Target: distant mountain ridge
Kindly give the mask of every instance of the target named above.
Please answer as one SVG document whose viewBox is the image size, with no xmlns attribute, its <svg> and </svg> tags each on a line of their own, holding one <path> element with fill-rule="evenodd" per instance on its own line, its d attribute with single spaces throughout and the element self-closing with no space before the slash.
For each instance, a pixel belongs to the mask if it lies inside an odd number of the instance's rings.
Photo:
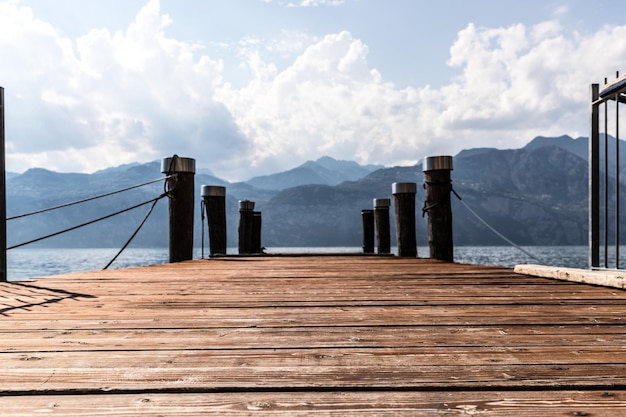
<svg viewBox="0 0 626 417">
<path fill-rule="evenodd" d="M 326 156 L 313 161 L 308 161 L 297 167 L 284 172 L 269 175 L 253 177 L 245 182 L 259 188 L 271 190 L 282 190 L 296 186 L 312 184 L 336 185 L 346 181 L 352 181 L 357 180 L 367 175 L 371 172 L 384 167 L 381 165 L 368 165 L 364 166 L 352 161 L 337 160 L 330 157 Z"/>
<path fill-rule="evenodd" d="M 454 157 L 453 186 L 464 202 L 508 238 L 521 245 L 583 245 L 587 243 L 587 163 L 585 150 L 588 139 L 563 136 L 556 138 L 537 137 L 523 148 L 505 150 L 482 148 L 464 150 Z M 285 172 L 235 183 L 228 182 L 200 170 L 196 175 L 196 245 L 200 246 L 203 226 L 200 214 L 200 185 L 222 185 L 227 187 L 228 246 L 237 247 L 238 200 L 252 199 L 263 216 L 263 246 L 361 246 L 361 209 L 372 208 L 372 198 L 391 197 L 392 182 L 415 182 L 420 185 L 416 196 L 418 245 L 426 245 L 426 220 L 419 213 L 425 196 L 422 188 L 423 174 L 420 163 L 407 167 L 363 167 L 354 162 L 320 158 Z M 160 177 L 160 163 L 156 161 L 146 164 L 132 164 L 91 174 L 64 174 L 41 169 L 33 169 L 7 179 L 7 214 L 11 216 L 142 183 Z M 9 222 L 9 246 L 151 199 L 163 192 L 163 184 L 159 182 L 146 187 L 87 204 Z M 44 247 L 121 247 L 147 210 L 141 208 L 124 215 L 35 244 Z M 454 240 L 456 245 L 499 245 L 505 243 L 474 217 L 453 196 Z M 168 246 L 167 203 L 164 199 L 158 206 L 132 245 L 146 247 Z M 313 182 L 302 185 L 305 177 Z M 392 220 L 392 239 L 395 232 Z"/>
</svg>

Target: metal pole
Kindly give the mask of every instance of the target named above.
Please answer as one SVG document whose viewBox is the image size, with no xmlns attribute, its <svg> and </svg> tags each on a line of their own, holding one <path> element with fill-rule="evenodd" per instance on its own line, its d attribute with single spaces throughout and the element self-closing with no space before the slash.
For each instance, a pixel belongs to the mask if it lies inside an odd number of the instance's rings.
<svg viewBox="0 0 626 417">
<path fill-rule="evenodd" d="M 615 137 L 615 223 L 614 221 L 615 229 L 615 268 L 619 270 L 619 260 L 620 254 L 619 247 L 620 241 L 619 237 L 620 231 L 620 178 L 619 169 L 620 165 L 619 148 L 619 108 L 621 92 L 621 89 L 618 89 L 614 96 L 615 104 L 615 128 L 616 132 Z M 619 70 L 616 73 L 616 79 L 619 79 Z"/>
<path fill-rule="evenodd" d="M 599 106 L 596 102 L 599 98 L 599 84 L 592 84 L 590 92 L 591 104 L 591 111 L 589 147 L 589 252 L 589 261 L 591 269 L 599 267 L 600 250 L 599 246 L 600 212 L 599 204 L 600 176 L 599 167 L 600 163 L 599 159 Z"/>
<path fill-rule="evenodd" d="M 7 281 L 7 259 L 6 240 L 7 236 L 6 225 L 6 182 L 5 147 L 5 135 L 4 88 L 0 86 L 0 281 L 5 282 Z"/>
<path fill-rule="evenodd" d="M 608 123 L 608 101 L 604 100 L 604 126 L 602 131 L 604 132 L 604 172 L 603 180 L 604 182 L 604 202 L 603 200 L 604 214 L 603 220 L 604 228 L 603 232 L 604 240 L 604 267 L 608 268 L 609 227 L 608 221 L 609 217 L 609 157 Z M 599 193 L 600 191 L 600 182 L 601 177 L 598 172 L 598 193 L 597 197 L 598 201 L 598 210 L 600 210 L 600 206 L 601 197 Z M 600 150 L 599 127 L 599 106 L 597 110 L 598 114 L 598 147 Z M 600 239 L 600 221 L 598 219 L 598 239 Z M 598 257 L 600 256 L 599 245 L 598 247 Z M 598 211 L 598 218 L 600 218 L 600 211 Z M 598 158 L 600 158 L 600 154 L 598 151 Z M 598 267 L 600 262 L 598 258 Z"/>
</svg>

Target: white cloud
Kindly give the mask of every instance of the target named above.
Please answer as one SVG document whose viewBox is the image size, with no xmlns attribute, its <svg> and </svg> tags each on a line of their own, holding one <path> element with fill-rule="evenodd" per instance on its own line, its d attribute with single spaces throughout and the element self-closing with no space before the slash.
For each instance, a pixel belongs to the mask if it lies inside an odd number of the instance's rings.
<svg viewBox="0 0 626 417">
<path fill-rule="evenodd" d="M 338 6 L 344 4 L 345 0 L 301 0 L 298 2 L 288 2 L 286 7 L 308 7 L 329 6 Z"/>
<path fill-rule="evenodd" d="M 225 88 L 216 96 L 226 104 L 245 135 L 254 142 L 256 152 L 250 155 L 250 164 L 254 167 L 269 169 L 284 168 L 294 161 L 317 157 L 327 154 L 352 159 L 356 158 L 364 162 L 375 162 L 394 153 L 403 140 L 399 135 L 405 127 L 414 125 L 413 119 L 417 116 L 414 104 L 409 101 L 407 91 L 397 90 L 389 83 L 385 83 L 377 71 L 368 67 L 367 60 L 368 48 L 359 40 L 353 38 L 347 31 L 334 35 L 329 35 L 319 42 L 311 46 L 288 68 L 272 77 L 260 76 L 244 88 L 237 90 Z"/>
<path fill-rule="evenodd" d="M 279 72 L 270 64 L 256 59 L 253 66 L 273 69 L 260 73 L 247 87 L 237 90 L 222 88 L 217 97 L 226 104 L 247 137 L 254 142 L 256 152 L 251 155 L 250 165 L 268 170 L 285 168 L 289 164 L 326 154 L 367 163 L 399 164 L 417 161 L 424 156 L 438 154 L 454 154 L 464 148 L 478 146 L 521 147 L 536 135 L 587 135 L 588 86 L 626 58 L 624 28 L 606 28 L 588 37 L 564 33 L 557 22 L 543 22 L 530 28 L 520 24 L 502 28 L 479 28 L 471 24 L 461 31 L 450 51 L 449 65 L 459 69 L 459 75 L 439 90 L 428 87 L 398 89 L 368 64 L 366 45 L 346 32 L 328 36 L 306 49 L 291 66 Z"/>
<path fill-rule="evenodd" d="M 34 164 L 60 170 L 95 170 L 116 163 L 155 159 L 173 154 L 191 155 L 200 151 L 218 165 L 246 144 L 222 104 L 215 102 L 212 97 L 216 87 L 222 84 L 222 62 L 199 54 L 197 45 L 178 41 L 165 36 L 164 29 L 172 20 L 161 14 L 159 0 L 151 0 L 139 12 L 135 20 L 126 31 L 113 33 L 103 29 L 91 31 L 74 42 L 61 36 L 52 26 L 36 19 L 31 9 L 0 3 L 0 29 L 0 46 L 4 56 L 11 56 L 12 68 L 1 70 L 7 104 L 7 139 L 11 152 L 6 156 L 9 169 L 21 170 Z"/>
<path fill-rule="evenodd" d="M 451 49 L 450 65 L 460 68 L 462 72 L 455 81 L 443 89 L 443 113 L 447 119 L 446 127 L 451 136 L 465 137 L 474 144 L 479 143 L 513 147 L 522 145 L 536 135 L 587 134 L 589 85 L 620 66 L 626 58 L 626 27 L 606 27 L 593 35 L 565 34 L 555 22 L 546 22 L 530 28 L 519 25 L 498 29 L 480 28 L 470 25 L 459 33 L 457 40 Z"/>
<path fill-rule="evenodd" d="M 319 38 L 296 32 L 283 32 L 281 39 L 246 38 L 232 46 L 251 76 L 242 86 L 232 86 L 222 58 L 207 56 L 201 44 L 181 41 L 167 36 L 164 29 L 177 23 L 161 12 L 159 0 L 149 0 L 125 31 L 94 29 L 76 40 L 65 37 L 50 24 L 37 19 L 31 8 L 0 0 L 0 49 L 4 61 L 13 65 L 0 67 L 7 105 L 7 164 L 12 171 L 38 166 L 59 170 L 90 171 L 127 162 L 152 160 L 175 153 L 196 158 L 200 166 L 207 166 L 224 178 L 239 179 L 293 167 L 305 161 L 325 155 L 367 163 L 408 164 L 428 155 L 454 154 L 463 148 L 481 146 L 518 147 L 538 135 L 587 134 L 589 84 L 615 72 L 626 60 L 626 26 L 607 26 L 591 34 L 566 33 L 556 20 L 529 26 L 518 24 L 500 28 L 485 28 L 470 24 L 460 32 L 450 50 L 449 64 L 458 74 L 444 87 L 398 88 L 368 63 L 368 45 L 345 30 Z"/>
</svg>

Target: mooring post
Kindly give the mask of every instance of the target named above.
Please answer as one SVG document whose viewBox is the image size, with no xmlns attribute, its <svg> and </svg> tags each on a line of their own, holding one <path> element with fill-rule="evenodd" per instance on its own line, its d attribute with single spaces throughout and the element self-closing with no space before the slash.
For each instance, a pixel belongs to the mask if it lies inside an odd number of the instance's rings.
<svg viewBox="0 0 626 417">
<path fill-rule="evenodd" d="M 450 195 L 452 189 L 451 176 L 450 174 L 453 169 L 453 158 L 450 156 L 436 156 L 425 158 L 423 163 L 425 196 L 424 212 L 428 213 L 428 238 L 430 254 L 431 258 L 448 262 L 453 262 L 453 245 L 452 222 L 452 215 Z"/>
<path fill-rule="evenodd" d="M 363 229 L 363 253 L 370 254 L 374 253 L 374 249 L 375 231 L 374 210 L 370 209 L 361 210 Z"/>
<path fill-rule="evenodd" d="M 392 192 L 394 199 L 396 226 L 396 237 L 398 252 L 398 256 L 409 257 L 417 257 L 415 207 L 416 183 L 392 183 Z"/>
<path fill-rule="evenodd" d="M 203 199 L 207 218 L 207 222 L 209 237 L 210 256 L 223 255 L 227 254 L 227 235 L 225 198 L 226 196 L 226 188 L 222 186 L 201 185 L 201 195 Z"/>
<path fill-rule="evenodd" d="M 373 200 L 374 206 L 374 213 L 376 230 L 377 250 L 377 254 L 391 254 L 390 241 L 390 223 L 389 216 L 390 198 L 377 198 Z"/>
<path fill-rule="evenodd" d="M 167 184 L 167 188 L 169 195 L 169 262 L 178 262 L 193 259 L 193 235 L 194 213 L 194 190 L 195 160 L 190 158 L 179 157 L 175 155 L 172 157 L 162 158 L 161 172 L 168 175 Z"/>
<path fill-rule="evenodd" d="M 238 235 L 239 239 L 238 244 L 238 248 L 239 254 L 249 254 L 253 253 L 252 245 L 253 223 L 253 214 L 255 202 L 247 200 L 239 200 L 239 218 Z"/>
<path fill-rule="evenodd" d="M 252 226 L 251 247 L 252 253 L 261 253 L 262 251 L 261 230 L 262 232 L 262 213 L 259 211 L 253 211 L 252 220 Z"/>
<path fill-rule="evenodd" d="M 0 86 L 0 282 L 5 282 L 8 280 L 7 263 L 7 247 L 6 242 L 7 238 L 6 221 L 6 184 L 5 137 L 5 126 L 4 93 L 4 88 Z"/>
</svg>

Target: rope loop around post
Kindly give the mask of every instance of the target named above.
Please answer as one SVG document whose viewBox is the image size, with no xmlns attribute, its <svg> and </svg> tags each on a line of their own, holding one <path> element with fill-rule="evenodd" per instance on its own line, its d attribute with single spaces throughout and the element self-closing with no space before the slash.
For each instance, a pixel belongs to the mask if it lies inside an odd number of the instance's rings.
<svg viewBox="0 0 626 417">
<path fill-rule="evenodd" d="M 447 202 L 447 197 L 445 196 L 434 204 L 428 205 L 426 200 L 424 201 L 424 205 L 422 209 L 422 218 L 424 218 L 429 211 L 433 209 L 446 202 Z M 448 181 L 440 181 L 424 180 L 423 186 L 425 190 L 427 185 L 449 185 L 449 191 L 453 193 L 458 196 L 454 190 L 452 184 L 452 180 Z"/>
</svg>

